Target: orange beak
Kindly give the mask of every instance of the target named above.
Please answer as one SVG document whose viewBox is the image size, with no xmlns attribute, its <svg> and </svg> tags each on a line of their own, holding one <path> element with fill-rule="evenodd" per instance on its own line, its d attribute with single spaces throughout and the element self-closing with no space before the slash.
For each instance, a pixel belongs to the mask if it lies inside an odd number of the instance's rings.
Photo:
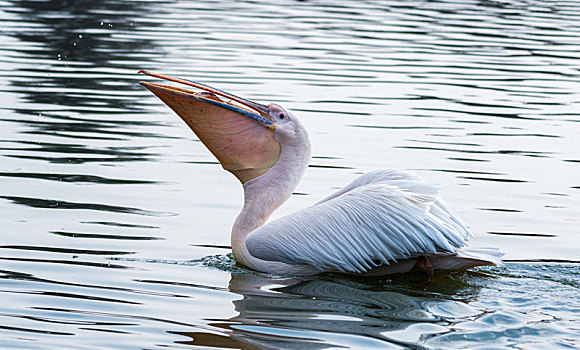
<svg viewBox="0 0 580 350">
<path fill-rule="evenodd" d="M 274 132 L 276 125 L 270 117 L 268 107 L 214 88 L 203 84 L 153 73 L 141 69 L 140 73 L 190 86 L 202 90 L 200 93 L 181 88 L 141 81 L 140 84 L 146 87 L 158 97 L 178 115 L 192 130 L 219 161 L 224 169 L 230 171 L 243 183 L 266 173 L 278 160 L 280 156 L 280 144 L 274 139 Z"/>
</svg>

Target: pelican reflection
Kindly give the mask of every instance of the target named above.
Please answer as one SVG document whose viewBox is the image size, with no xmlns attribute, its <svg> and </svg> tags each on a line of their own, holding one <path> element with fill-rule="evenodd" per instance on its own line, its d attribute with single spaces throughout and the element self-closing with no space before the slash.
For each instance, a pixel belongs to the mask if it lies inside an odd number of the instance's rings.
<svg viewBox="0 0 580 350">
<path fill-rule="evenodd" d="M 233 273 L 228 289 L 241 297 L 232 302 L 237 315 L 226 320 L 213 320 L 208 325 L 212 330 L 206 329 L 193 332 L 171 332 L 191 338 L 177 343 L 201 346 L 247 349 L 289 348 L 312 349 L 333 347 L 384 348 L 406 346 L 420 346 L 421 338 L 449 332 L 452 322 L 479 315 L 483 312 L 463 302 L 476 296 L 481 284 L 472 282 L 485 276 L 474 272 L 459 273 L 437 273 L 431 281 L 425 282 L 422 275 L 396 276 L 390 279 L 376 280 L 331 275 L 317 276 L 320 278 L 286 278 L 254 273 Z"/>
</svg>

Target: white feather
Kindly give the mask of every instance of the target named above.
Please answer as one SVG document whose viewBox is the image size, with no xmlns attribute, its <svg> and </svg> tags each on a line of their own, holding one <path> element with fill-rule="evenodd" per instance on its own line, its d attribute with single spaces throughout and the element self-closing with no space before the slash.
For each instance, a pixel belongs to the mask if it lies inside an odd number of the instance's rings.
<svg viewBox="0 0 580 350">
<path fill-rule="evenodd" d="M 438 197 L 438 191 L 436 187 L 423 181 L 418 177 L 405 172 L 389 170 L 372 172 L 361 176 L 345 187 L 313 206 L 280 218 L 253 231 L 246 237 L 246 247 L 251 255 L 262 260 L 309 265 L 320 271 L 334 271 L 360 273 L 371 271 L 375 267 L 427 254 L 456 254 L 458 248 L 463 247 L 471 233 L 458 217 Z"/>
</svg>

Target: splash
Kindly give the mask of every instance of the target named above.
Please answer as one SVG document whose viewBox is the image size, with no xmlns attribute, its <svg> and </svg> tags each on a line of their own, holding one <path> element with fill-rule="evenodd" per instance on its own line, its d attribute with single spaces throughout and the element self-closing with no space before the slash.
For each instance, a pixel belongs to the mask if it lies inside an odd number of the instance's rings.
<svg viewBox="0 0 580 350">
<path fill-rule="evenodd" d="M 204 257 L 200 259 L 195 260 L 191 261 L 194 262 L 201 263 L 201 265 L 218 269 L 226 272 L 237 273 L 246 273 L 250 271 L 243 268 L 238 265 L 232 253 L 229 253 L 224 255 L 225 254 L 212 255 Z"/>
</svg>

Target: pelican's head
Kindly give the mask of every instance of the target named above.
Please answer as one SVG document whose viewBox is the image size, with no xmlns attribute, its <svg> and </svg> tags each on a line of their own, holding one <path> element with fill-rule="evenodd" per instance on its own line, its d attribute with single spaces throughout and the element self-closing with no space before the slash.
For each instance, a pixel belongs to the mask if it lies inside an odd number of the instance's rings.
<svg viewBox="0 0 580 350">
<path fill-rule="evenodd" d="M 275 138 L 281 145 L 295 145 L 307 147 L 308 149 L 302 151 L 309 151 L 309 140 L 305 129 L 302 125 L 299 120 L 293 112 L 275 103 L 272 103 L 267 106 L 269 114 L 269 119 L 273 121 L 276 125 L 275 132 Z"/>
<path fill-rule="evenodd" d="M 281 152 L 280 143 L 290 143 L 294 140 L 303 138 L 306 134 L 296 117 L 289 111 L 276 104 L 263 105 L 199 83 L 170 77 L 141 70 L 140 72 L 151 76 L 197 88 L 203 91 L 196 92 L 181 88 L 143 81 L 139 83 L 146 87 L 177 113 L 221 163 L 222 167 L 232 173 L 243 183 L 264 174 L 279 160 Z"/>
</svg>

